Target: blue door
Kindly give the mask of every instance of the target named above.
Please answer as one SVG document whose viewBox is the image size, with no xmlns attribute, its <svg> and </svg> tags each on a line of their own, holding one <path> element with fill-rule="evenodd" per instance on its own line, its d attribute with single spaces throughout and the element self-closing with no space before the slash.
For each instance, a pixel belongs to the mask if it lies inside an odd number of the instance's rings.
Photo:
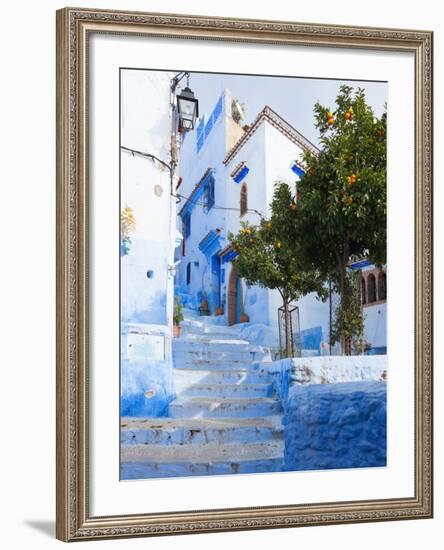
<svg viewBox="0 0 444 550">
<path fill-rule="evenodd" d="M 221 306 L 221 260 L 219 254 L 212 255 L 211 269 L 212 267 L 212 295 L 211 297 L 212 305 L 216 308 Z"/>
</svg>

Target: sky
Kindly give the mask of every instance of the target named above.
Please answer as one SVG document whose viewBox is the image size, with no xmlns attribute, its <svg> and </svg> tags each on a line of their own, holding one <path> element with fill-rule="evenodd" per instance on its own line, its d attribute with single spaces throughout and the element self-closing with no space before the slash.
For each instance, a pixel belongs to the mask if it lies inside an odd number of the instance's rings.
<svg viewBox="0 0 444 550">
<path fill-rule="evenodd" d="M 245 124 L 250 124 L 265 105 L 269 106 L 292 125 L 308 139 L 318 146 L 318 133 L 314 125 L 313 106 L 319 100 L 321 104 L 334 110 L 334 104 L 339 88 L 342 84 L 347 84 L 355 88 L 361 87 L 365 90 L 367 102 L 372 106 L 376 116 L 382 115 L 387 98 L 387 82 L 377 82 L 352 81 L 287 77 L 239 75 L 211 73 L 191 73 L 190 80 L 190 86 L 199 101 L 199 115 L 211 113 L 224 88 L 229 88 L 234 98 L 245 104 L 246 110 Z"/>
</svg>

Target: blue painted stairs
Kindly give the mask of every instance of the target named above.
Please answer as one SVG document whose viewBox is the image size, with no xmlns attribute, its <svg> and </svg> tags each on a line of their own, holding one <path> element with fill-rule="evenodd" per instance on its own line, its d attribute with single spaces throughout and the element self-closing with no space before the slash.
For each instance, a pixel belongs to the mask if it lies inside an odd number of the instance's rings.
<svg viewBox="0 0 444 550">
<path fill-rule="evenodd" d="M 173 341 L 174 371 L 174 380 L 177 398 L 170 404 L 168 418 L 123 418 L 121 425 L 121 474 L 124 479 L 282 471 L 283 466 L 284 444 L 281 403 L 274 394 L 268 373 L 261 367 L 261 362 L 269 358 L 269 350 L 240 338 L 237 328 L 216 324 L 214 318 L 197 318 L 188 314 L 182 325 L 182 336 Z"/>
</svg>

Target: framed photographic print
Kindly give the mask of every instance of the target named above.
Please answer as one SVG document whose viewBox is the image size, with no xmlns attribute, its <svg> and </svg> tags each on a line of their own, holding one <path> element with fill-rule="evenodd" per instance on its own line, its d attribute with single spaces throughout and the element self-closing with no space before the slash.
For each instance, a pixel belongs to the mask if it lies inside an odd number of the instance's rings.
<svg viewBox="0 0 444 550">
<path fill-rule="evenodd" d="M 67 8 L 57 12 L 57 537 L 63 541 L 422 518 L 432 517 L 432 32 Z"/>
</svg>

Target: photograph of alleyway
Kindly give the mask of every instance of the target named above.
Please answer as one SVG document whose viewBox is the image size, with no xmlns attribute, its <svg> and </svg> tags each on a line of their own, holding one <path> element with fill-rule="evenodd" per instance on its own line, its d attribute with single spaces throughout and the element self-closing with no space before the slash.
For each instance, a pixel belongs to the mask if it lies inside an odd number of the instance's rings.
<svg viewBox="0 0 444 550">
<path fill-rule="evenodd" d="M 387 85 L 383 82 L 351 82 L 305 78 L 121 69 L 120 278 L 121 306 L 120 480 L 386 466 L 387 310 L 386 211 L 386 133 Z"/>
</svg>

